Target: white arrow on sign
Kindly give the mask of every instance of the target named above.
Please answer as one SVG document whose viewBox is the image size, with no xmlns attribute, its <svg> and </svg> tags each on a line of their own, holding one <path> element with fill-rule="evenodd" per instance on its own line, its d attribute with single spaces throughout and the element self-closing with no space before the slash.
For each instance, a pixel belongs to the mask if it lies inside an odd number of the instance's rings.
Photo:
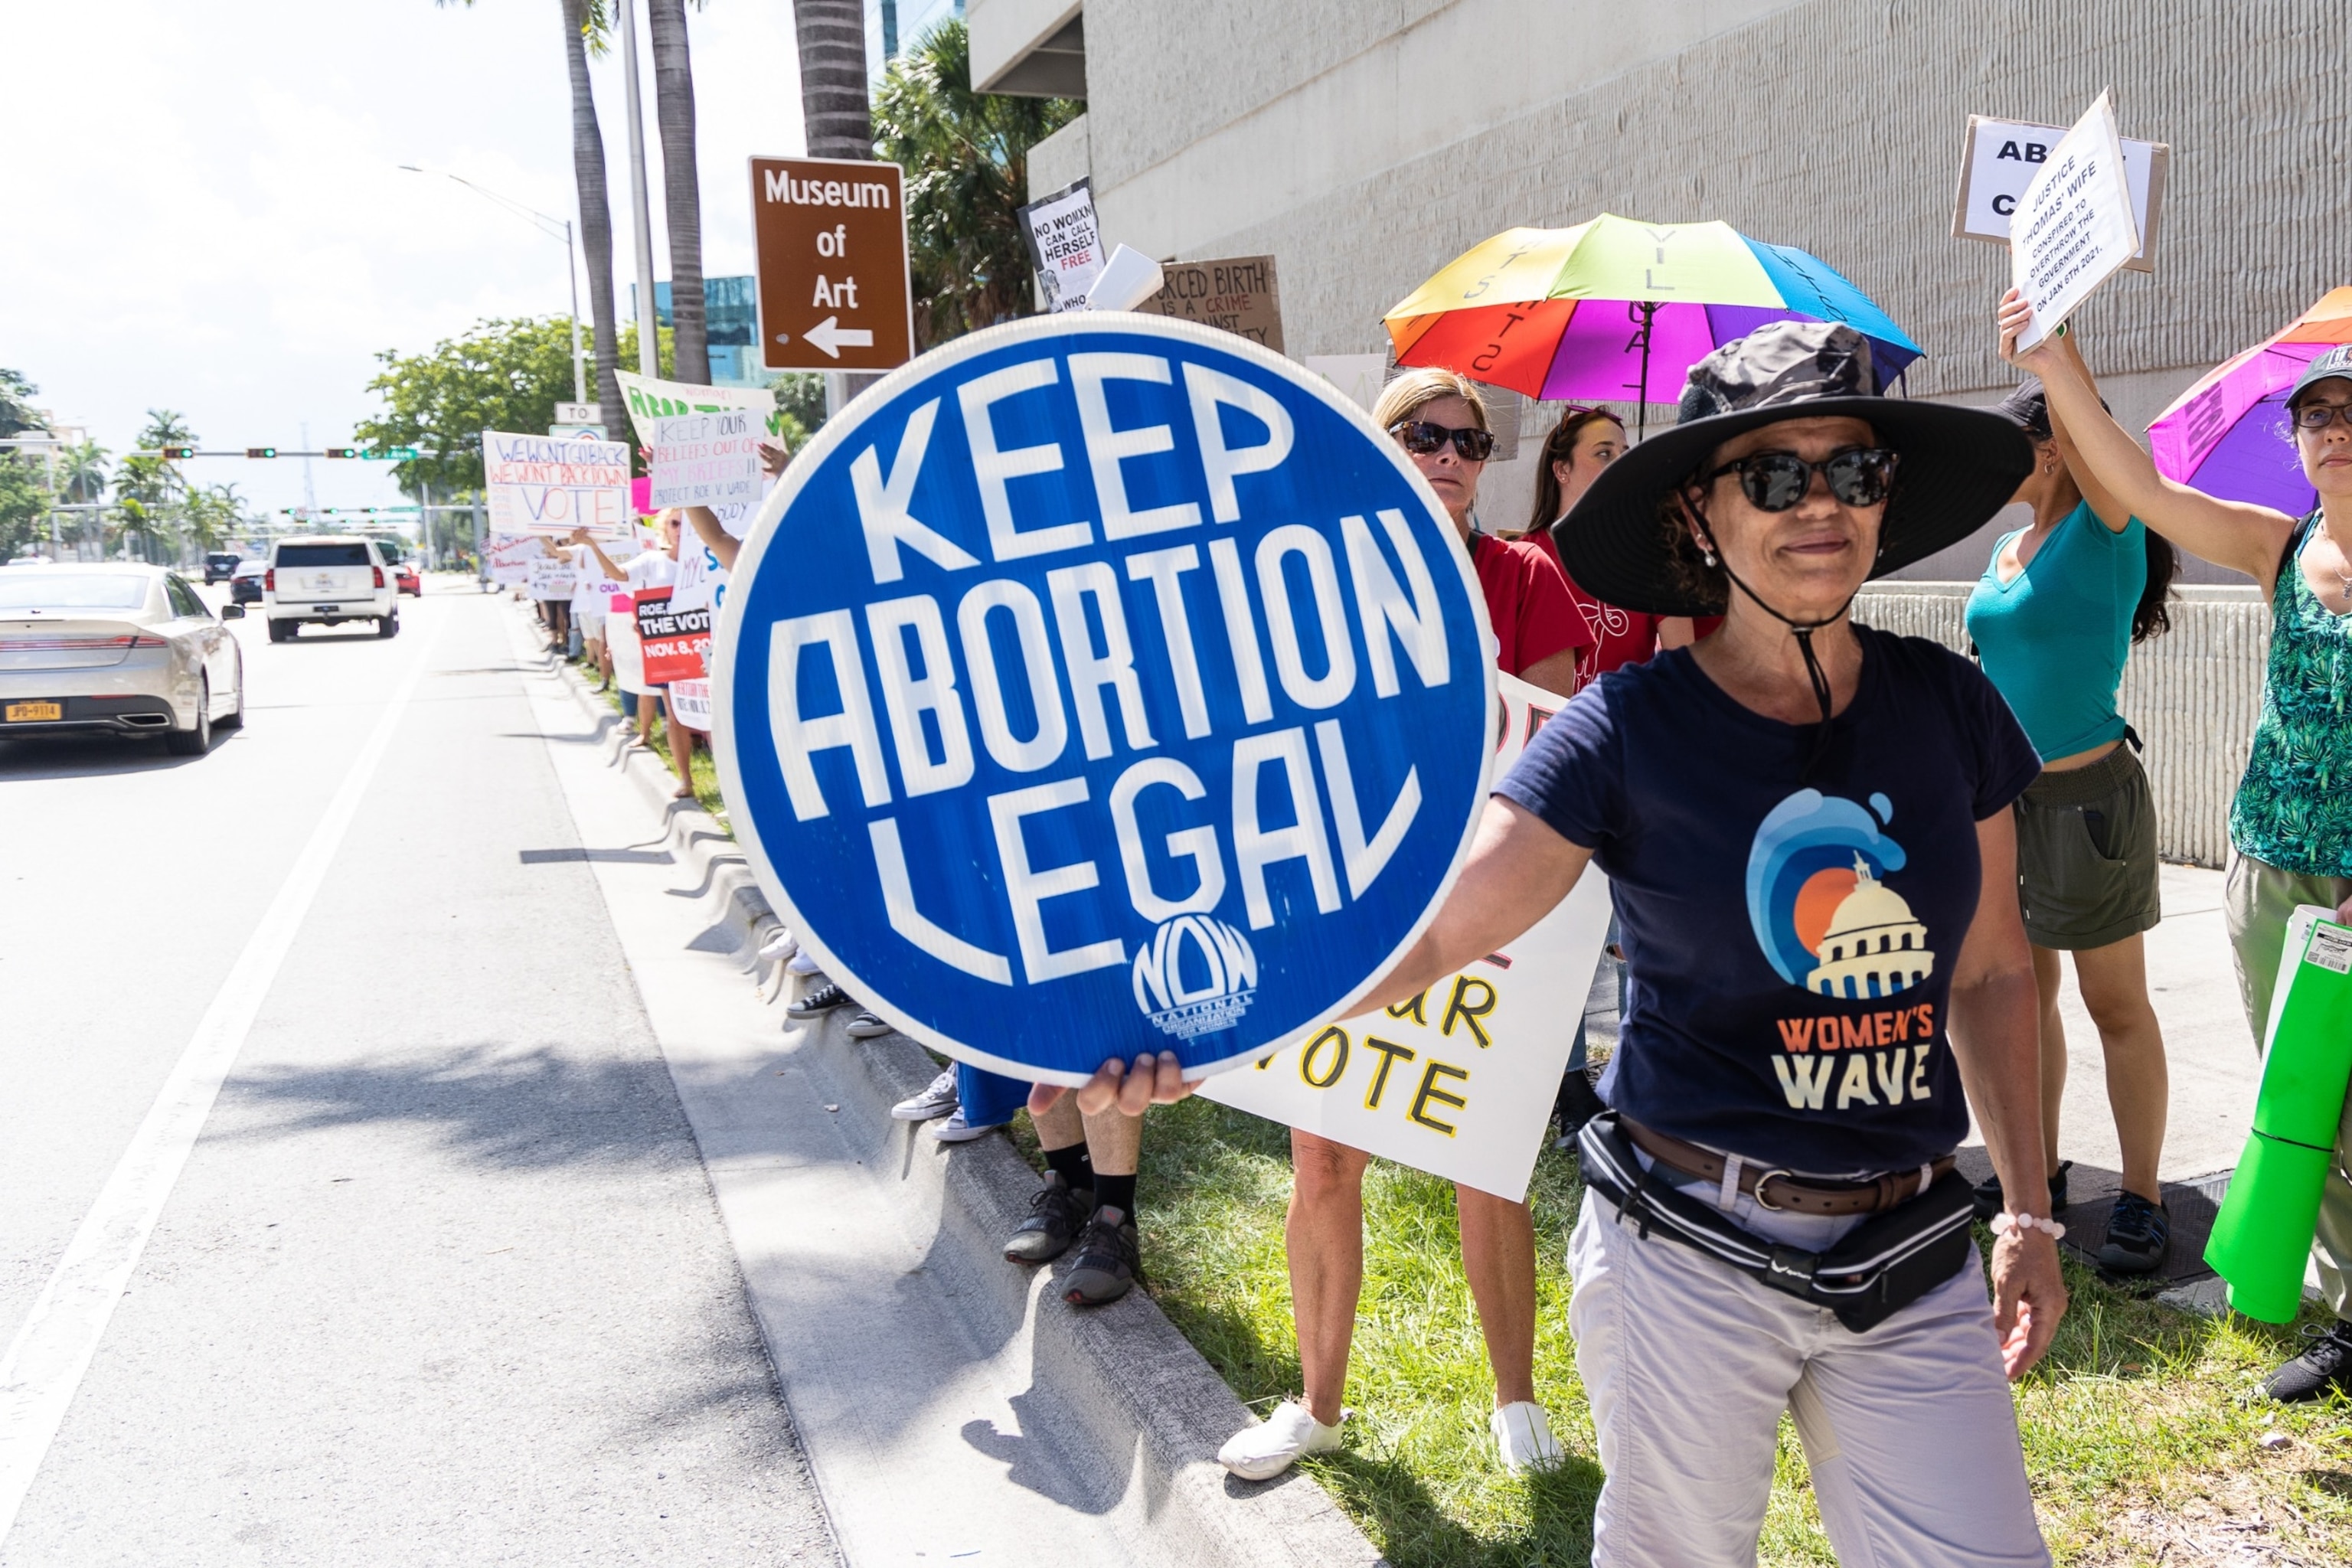
<svg viewBox="0 0 2352 1568">
<path fill-rule="evenodd" d="M 871 347 L 874 341 L 871 330 L 841 328 L 837 324 L 837 317 L 829 316 L 803 334 L 804 340 L 831 357 L 838 359 L 840 347 Z"/>
</svg>

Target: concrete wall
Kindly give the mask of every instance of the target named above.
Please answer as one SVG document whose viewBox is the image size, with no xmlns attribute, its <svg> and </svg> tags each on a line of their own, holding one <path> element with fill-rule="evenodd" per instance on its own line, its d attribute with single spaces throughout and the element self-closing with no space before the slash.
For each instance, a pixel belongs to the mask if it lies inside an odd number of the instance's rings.
<svg viewBox="0 0 2352 1568">
<path fill-rule="evenodd" d="M 2158 853 L 2167 859 L 2219 868 L 2227 863 L 2227 808 L 2244 769 L 2256 719 L 2269 641 L 2270 610 L 2252 587 L 2189 587 L 2171 607 L 2172 629 L 2133 647 L 2120 693 L 2120 710 L 2147 742 L 2143 758 L 2158 809 Z M 1854 618 L 1885 630 L 1932 638 L 1964 653 L 1969 648 L 1961 618 L 1970 583 L 1909 583 L 1865 590 L 1854 603 Z"/>
<path fill-rule="evenodd" d="M 2008 277 L 2003 248 L 1948 237 L 1962 127 L 1971 111 L 2064 122 L 2112 84 L 2126 132 L 2170 142 L 2173 155 L 2156 275 L 2121 274 L 2076 319 L 2119 416 L 2137 430 L 2214 362 L 2273 331 L 2352 272 L 2352 35 L 2322 0 L 2265 0 L 2236 6 L 2165 0 L 1671 0 L 1639 7 L 1586 0 L 1092 0 L 1085 8 L 1088 114 L 1032 154 L 1032 184 L 1040 193 L 1091 174 L 1108 237 L 1162 258 L 1273 253 L 1281 273 L 1286 337 L 1294 355 L 1362 353 L 1383 345 L 1379 316 L 1417 282 L 1480 237 L 1511 225 L 1564 226 L 1603 210 L 1671 222 L 1719 216 L 1749 234 L 1812 249 L 1868 290 L 1930 353 L 1906 380 L 1912 395 L 1990 403 L 2014 381 L 1995 355 L 1990 309 Z M 1489 521 L 1517 524 L 1534 488 L 1531 468 L 1498 464 L 1482 503 Z M 2012 516 L 1906 576 L 1974 576 Z M 976 34 L 998 7 L 1048 9 L 1047 0 L 977 0 Z M 2188 582 L 2243 581 L 2192 561 Z"/>
</svg>

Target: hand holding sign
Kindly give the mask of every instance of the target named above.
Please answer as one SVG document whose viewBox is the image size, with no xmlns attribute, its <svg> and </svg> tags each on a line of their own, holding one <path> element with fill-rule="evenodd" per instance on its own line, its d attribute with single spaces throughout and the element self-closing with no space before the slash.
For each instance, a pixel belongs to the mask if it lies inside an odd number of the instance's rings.
<svg viewBox="0 0 2352 1568">
<path fill-rule="evenodd" d="M 2063 137 L 2020 200 L 2010 227 L 2014 286 L 2032 309 L 2032 320 L 2017 341 L 2020 350 L 2030 350 L 2052 333 L 2101 282 L 2131 261 L 2140 246 L 2129 184 L 2109 95 L 2104 90 L 2083 118 Z"/>
</svg>

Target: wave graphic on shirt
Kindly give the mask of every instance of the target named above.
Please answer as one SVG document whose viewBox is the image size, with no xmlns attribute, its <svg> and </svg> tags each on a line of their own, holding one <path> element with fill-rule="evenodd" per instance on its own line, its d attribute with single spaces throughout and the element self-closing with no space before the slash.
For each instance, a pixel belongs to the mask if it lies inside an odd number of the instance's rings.
<svg viewBox="0 0 2352 1568">
<path fill-rule="evenodd" d="M 1881 792 L 1869 796 L 1869 808 L 1807 788 L 1789 795 L 1767 816 L 1754 836 L 1747 870 L 1746 892 L 1753 930 L 1764 955 L 1785 982 L 1820 994 L 1857 1000 L 1886 996 L 1916 985 L 1932 973 L 1934 961 L 1925 928 L 1884 879 L 1907 863 L 1905 848 L 1882 830 L 1892 817 L 1891 801 Z"/>
</svg>

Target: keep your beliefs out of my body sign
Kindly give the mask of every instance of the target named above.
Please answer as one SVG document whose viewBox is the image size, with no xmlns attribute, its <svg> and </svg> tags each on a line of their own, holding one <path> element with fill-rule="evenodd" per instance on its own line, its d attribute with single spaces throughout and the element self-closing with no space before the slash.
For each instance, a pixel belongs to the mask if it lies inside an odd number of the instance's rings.
<svg viewBox="0 0 2352 1568">
<path fill-rule="evenodd" d="M 1265 1056 L 1343 1013 L 1418 935 L 1457 870 L 1486 795 L 1496 699 L 1478 590 L 1449 521 L 1400 450 L 1318 376 L 1232 335 L 1146 315 L 1076 313 L 1028 320 L 958 339 L 895 373 L 824 427 L 769 498 L 739 565 L 714 646 L 713 729 L 735 826 L 770 893 L 827 973 L 919 1041 L 1033 1081 L 1079 1083 L 1108 1058 L 1172 1049 L 1193 1078 Z"/>
</svg>

